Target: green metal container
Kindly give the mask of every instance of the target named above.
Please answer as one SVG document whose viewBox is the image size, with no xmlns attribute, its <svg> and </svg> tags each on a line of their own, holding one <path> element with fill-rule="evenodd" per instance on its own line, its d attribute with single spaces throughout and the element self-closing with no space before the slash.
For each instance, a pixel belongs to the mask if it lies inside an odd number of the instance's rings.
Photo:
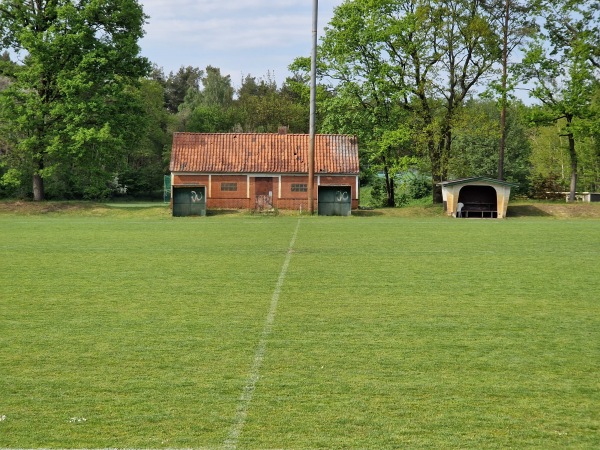
<svg viewBox="0 0 600 450">
<path fill-rule="evenodd" d="M 326 216 L 347 216 L 351 215 L 351 207 L 352 203 L 351 198 L 351 186 L 319 186 L 318 191 L 318 214 Z"/>
<path fill-rule="evenodd" d="M 179 217 L 186 216 L 206 216 L 206 189 L 203 185 L 202 187 L 173 187 L 173 216 Z"/>
</svg>

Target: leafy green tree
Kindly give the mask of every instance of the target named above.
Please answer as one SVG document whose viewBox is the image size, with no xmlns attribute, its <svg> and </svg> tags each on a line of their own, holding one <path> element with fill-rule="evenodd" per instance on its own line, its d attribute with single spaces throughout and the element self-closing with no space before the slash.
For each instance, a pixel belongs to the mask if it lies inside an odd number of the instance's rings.
<svg viewBox="0 0 600 450">
<path fill-rule="evenodd" d="M 442 202 L 441 191 L 436 183 L 447 178 L 452 139 L 452 126 L 455 114 L 461 107 L 467 96 L 490 72 L 500 58 L 497 34 L 493 27 L 489 12 L 480 1 L 471 0 L 375 0 L 367 2 L 354 0 L 345 2 L 335 10 L 335 14 L 327 29 L 320 48 L 321 73 L 350 88 L 361 101 L 365 99 L 373 106 L 372 113 L 374 118 L 386 114 L 391 105 L 400 106 L 413 116 L 413 130 L 418 130 L 421 135 L 415 142 L 429 159 L 435 202 Z"/>
<path fill-rule="evenodd" d="M 357 90 L 363 87 L 352 83 L 346 83 L 338 88 L 334 96 L 323 98 L 320 103 L 325 112 L 321 129 L 327 133 L 338 133 L 357 134 L 360 144 L 361 170 L 373 181 L 382 173 L 385 196 L 385 206 L 392 207 L 396 205 L 396 179 L 398 174 L 406 170 L 416 163 L 413 138 L 414 132 L 411 128 L 406 112 L 402 109 L 373 94 L 365 92 L 357 96 Z"/>
<path fill-rule="evenodd" d="M 529 47 L 520 69 L 524 79 L 529 81 L 533 86 L 530 90 L 530 95 L 541 102 L 541 106 L 533 111 L 532 119 L 539 124 L 548 124 L 552 122 L 563 124 L 559 133 L 567 139 L 570 165 L 569 199 L 573 201 L 577 190 L 578 170 L 578 156 L 577 141 L 585 137 L 591 125 L 590 121 L 597 121 L 592 112 L 592 93 L 598 81 L 595 73 L 597 49 L 593 46 L 599 41 L 600 32 L 597 25 L 600 14 L 597 1 L 591 0 L 580 2 L 558 0 L 548 4 L 543 38 L 532 43 Z M 590 26 L 588 21 L 596 19 L 595 24 Z"/>
<path fill-rule="evenodd" d="M 144 120 L 140 105 L 136 100 L 134 85 L 149 69 L 148 61 L 139 56 L 140 49 L 137 43 L 142 36 L 145 16 L 137 0 L 1 0 L 0 5 L 0 41 L 3 46 L 24 55 L 24 66 L 17 71 L 15 82 L 2 92 L 0 98 L 0 118 L 11 125 L 14 155 L 9 160 L 15 164 L 10 169 L 33 178 L 33 199 L 42 200 L 45 196 L 45 180 L 68 185 L 76 179 L 82 195 L 89 197 L 105 195 L 107 183 L 122 166 L 128 145 L 139 140 L 140 121 Z"/>
<path fill-rule="evenodd" d="M 548 125 L 539 125 L 532 130 L 530 139 L 532 151 L 531 157 L 532 173 L 531 178 L 539 184 L 541 180 L 552 180 L 552 185 L 557 186 L 557 192 L 568 191 L 570 183 L 570 168 L 571 164 L 569 152 L 569 142 L 568 137 L 563 135 L 562 131 L 566 125 L 566 120 L 562 119 Z M 591 135 L 582 135 L 577 141 L 578 173 L 578 185 L 580 190 L 596 192 L 600 189 L 600 149 L 598 145 L 598 136 L 593 132 Z"/>
<path fill-rule="evenodd" d="M 128 196 L 143 197 L 149 197 L 156 196 L 161 189 L 163 182 L 163 175 L 167 173 L 170 150 L 171 136 L 169 132 L 172 117 L 164 107 L 164 87 L 160 82 L 153 79 L 143 79 L 137 92 L 140 101 L 143 105 L 144 116 L 146 117 L 146 125 L 139 142 L 130 148 L 126 156 L 126 165 L 118 175 L 118 184 L 123 187 L 125 192 Z"/>
<path fill-rule="evenodd" d="M 200 92 L 200 84 L 204 74 L 204 70 L 190 66 L 182 67 L 175 73 L 171 72 L 164 82 L 165 104 L 168 111 L 172 113 L 177 113 L 180 107 L 184 102 L 185 98 L 189 91 L 196 92 Z M 165 77 L 161 71 L 155 70 L 154 78 L 159 81 Z"/>
<path fill-rule="evenodd" d="M 470 100 L 465 106 L 455 120 L 454 125 L 454 132 L 452 158 L 449 162 L 449 169 L 452 177 L 461 178 L 472 176 L 485 176 L 493 178 L 497 173 L 497 155 L 498 139 L 502 132 L 499 119 L 501 112 L 493 100 Z M 512 102 L 507 109 L 505 127 L 506 152 L 505 179 L 520 184 L 514 192 L 527 193 L 530 179 L 531 169 L 530 157 L 531 153 L 530 134 L 527 121 L 527 109 L 522 103 Z"/>
<path fill-rule="evenodd" d="M 489 87 L 499 96 L 500 116 L 500 132 L 497 175 L 502 181 L 505 177 L 504 169 L 507 133 L 507 111 L 515 86 L 516 79 L 513 73 L 509 73 L 511 69 L 510 57 L 517 48 L 528 38 L 532 37 L 537 30 L 536 18 L 538 17 L 541 5 L 539 0 L 527 1 L 523 2 L 518 0 L 492 0 L 483 4 L 489 8 L 490 17 L 501 32 L 499 37 L 501 41 L 501 73 L 499 83 L 493 81 Z"/>
<path fill-rule="evenodd" d="M 18 70 L 15 63 L 11 61 L 9 53 L 5 51 L 0 57 L 0 91 L 5 90 L 15 77 L 15 72 Z"/>
<path fill-rule="evenodd" d="M 202 104 L 209 106 L 217 106 L 225 108 L 230 107 L 233 102 L 233 98 L 235 91 L 229 75 L 222 75 L 220 69 L 212 66 L 206 66 L 206 75 L 200 79 L 203 85 L 202 96 Z"/>
<path fill-rule="evenodd" d="M 280 90 L 275 82 L 268 73 L 267 76 L 258 80 L 250 75 L 246 76 L 237 92 L 237 98 L 234 103 L 236 111 L 237 123 L 240 129 L 247 132 L 277 132 L 280 126 L 286 126 L 290 132 L 301 133 L 308 133 L 308 102 L 304 102 L 301 92 L 296 86 L 292 86 L 293 80 L 288 79 Z"/>
<path fill-rule="evenodd" d="M 220 69 L 208 65 L 204 74 L 200 79 L 201 89 L 189 88 L 177 114 L 177 129 L 181 131 L 200 132 L 227 132 L 231 131 L 235 122 L 232 109 L 234 90 L 229 75 L 221 75 Z"/>
</svg>

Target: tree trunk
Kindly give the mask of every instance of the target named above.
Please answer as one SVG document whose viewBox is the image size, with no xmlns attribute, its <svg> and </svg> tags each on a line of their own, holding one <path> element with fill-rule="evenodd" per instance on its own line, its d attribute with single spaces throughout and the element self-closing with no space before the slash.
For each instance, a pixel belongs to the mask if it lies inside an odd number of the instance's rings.
<svg viewBox="0 0 600 450">
<path fill-rule="evenodd" d="M 45 199 L 44 182 L 42 177 L 37 173 L 36 172 L 33 176 L 33 200 L 36 201 L 42 201 Z"/>
<path fill-rule="evenodd" d="M 437 184 L 447 180 L 448 173 L 447 162 L 450 157 L 452 138 L 452 132 L 451 128 L 448 124 L 450 122 L 449 118 L 443 128 L 443 138 L 436 146 L 434 142 L 430 142 L 430 150 L 433 146 L 432 159 L 432 166 L 433 200 L 433 204 L 443 204 L 443 199 L 442 188 Z M 449 116 L 453 113 L 450 109 Z"/>
<path fill-rule="evenodd" d="M 508 58 L 508 31 L 510 15 L 510 0 L 505 0 L 505 5 L 503 33 L 503 53 L 502 58 L 501 103 L 500 128 L 501 135 L 499 147 L 498 172 L 498 180 L 504 180 L 504 165 L 506 141 L 506 121 L 507 99 Z"/>
<path fill-rule="evenodd" d="M 385 166 L 384 169 L 386 186 L 387 202 L 387 206 L 390 207 L 395 207 L 394 179 L 390 178 L 387 166 Z"/>
<path fill-rule="evenodd" d="M 43 201 L 45 198 L 44 180 L 40 174 L 44 167 L 44 162 L 40 159 L 37 165 L 37 170 L 34 171 L 33 180 L 33 201 Z"/>
<path fill-rule="evenodd" d="M 569 146 L 569 150 L 571 166 L 570 188 L 569 195 L 569 202 L 575 202 L 575 197 L 577 185 L 577 176 L 578 166 L 577 155 L 575 149 L 575 140 L 572 133 L 569 133 L 568 136 Z"/>
<path fill-rule="evenodd" d="M 438 186 L 438 183 L 443 181 L 442 170 L 441 152 L 436 146 L 434 142 L 430 142 L 430 154 L 432 174 L 432 180 L 433 204 L 439 204 L 443 202 L 442 191 L 440 186 Z"/>
<path fill-rule="evenodd" d="M 568 139 L 571 171 L 570 183 L 570 187 L 568 199 L 571 203 L 575 201 L 575 196 L 577 185 L 577 179 L 578 163 L 576 150 L 575 145 L 575 139 L 571 127 L 573 117 L 570 113 L 565 116 L 567 123 L 566 129 L 567 131 L 566 135 Z"/>
</svg>

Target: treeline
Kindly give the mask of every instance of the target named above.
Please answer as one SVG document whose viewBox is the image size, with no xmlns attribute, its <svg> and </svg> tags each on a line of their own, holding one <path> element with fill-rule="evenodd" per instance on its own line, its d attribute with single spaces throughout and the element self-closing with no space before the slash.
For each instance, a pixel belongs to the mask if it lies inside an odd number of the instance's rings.
<svg viewBox="0 0 600 450">
<path fill-rule="evenodd" d="M 600 1 L 551 0 L 543 2 L 451 0 L 384 0 L 376 2 L 348 1 L 337 8 L 318 49 L 317 132 L 359 135 L 362 183 L 372 185 L 382 205 L 401 205 L 409 198 L 428 196 L 440 202 L 439 181 L 470 176 L 486 176 L 519 183 L 518 194 L 544 198 L 560 191 L 600 191 L 600 56 Z M 217 67 L 184 67 L 168 74 L 139 55 L 138 39 L 142 36 L 145 16 L 136 0 L 94 2 L 77 0 L 60 3 L 42 0 L 29 9 L 21 0 L 0 1 L 0 46 L 26 56 L 16 63 L 6 51 L 0 58 L 0 196 L 40 199 L 99 199 L 115 196 L 160 197 L 164 175 L 168 173 L 172 132 L 275 132 L 284 125 L 293 133 L 309 132 L 309 59 L 300 56 L 289 66 L 292 74 L 279 87 L 269 74 L 258 77 L 250 75 L 235 83 Z"/>
<path fill-rule="evenodd" d="M 185 67 L 165 75 L 161 67 L 152 66 L 146 75 L 127 87 L 129 94 L 129 110 L 124 113 L 136 115 L 122 125 L 130 128 L 119 132 L 127 138 L 122 149 L 112 148 L 94 152 L 93 148 L 99 144 L 100 138 L 91 138 L 81 146 L 90 149 L 74 155 L 60 155 L 59 149 L 46 153 L 44 160 L 44 199 L 99 199 L 113 197 L 158 198 L 162 196 L 163 176 L 168 173 L 172 134 L 179 131 L 202 132 L 251 132 L 268 133 L 277 132 L 279 126 L 286 126 L 292 133 L 307 133 L 309 105 L 303 97 L 304 82 L 290 78 L 280 88 L 269 75 L 259 78 L 249 75 L 244 78 L 239 88 L 235 88 L 229 75 L 221 75 L 220 69 L 210 66 L 205 68 Z M 5 120 L 0 128 L 0 197 L 33 198 L 31 181 L 36 168 L 34 152 L 29 152 L 19 147 L 19 141 L 27 139 L 27 133 L 16 130 L 9 120 Z M 23 66 L 12 61 L 6 51 L 0 59 L 0 95 L 14 85 Z M 104 163 L 111 152 L 113 157 L 109 164 Z M 116 125 L 111 125 L 111 130 L 115 131 Z"/>
</svg>

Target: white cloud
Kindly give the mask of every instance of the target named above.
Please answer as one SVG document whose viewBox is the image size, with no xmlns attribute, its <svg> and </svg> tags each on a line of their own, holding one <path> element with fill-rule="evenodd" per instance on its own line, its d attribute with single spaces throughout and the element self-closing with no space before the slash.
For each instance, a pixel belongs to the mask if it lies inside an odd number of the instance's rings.
<svg viewBox="0 0 600 450">
<path fill-rule="evenodd" d="M 204 68 L 207 64 L 219 67 L 223 73 L 229 73 L 235 82 L 242 73 L 263 76 L 269 71 L 274 71 L 278 82 L 282 82 L 287 74 L 287 67 L 296 57 L 310 55 L 312 31 L 312 1 L 306 0 L 139 0 L 149 18 L 145 29 L 147 34 L 141 42 L 143 54 L 167 72 L 176 71 L 179 67 L 188 65 Z M 341 4 L 343 0 L 320 0 L 319 5 L 319 29 L 323 28 L 331 18 L 334 6 Z"/>
</svg>

